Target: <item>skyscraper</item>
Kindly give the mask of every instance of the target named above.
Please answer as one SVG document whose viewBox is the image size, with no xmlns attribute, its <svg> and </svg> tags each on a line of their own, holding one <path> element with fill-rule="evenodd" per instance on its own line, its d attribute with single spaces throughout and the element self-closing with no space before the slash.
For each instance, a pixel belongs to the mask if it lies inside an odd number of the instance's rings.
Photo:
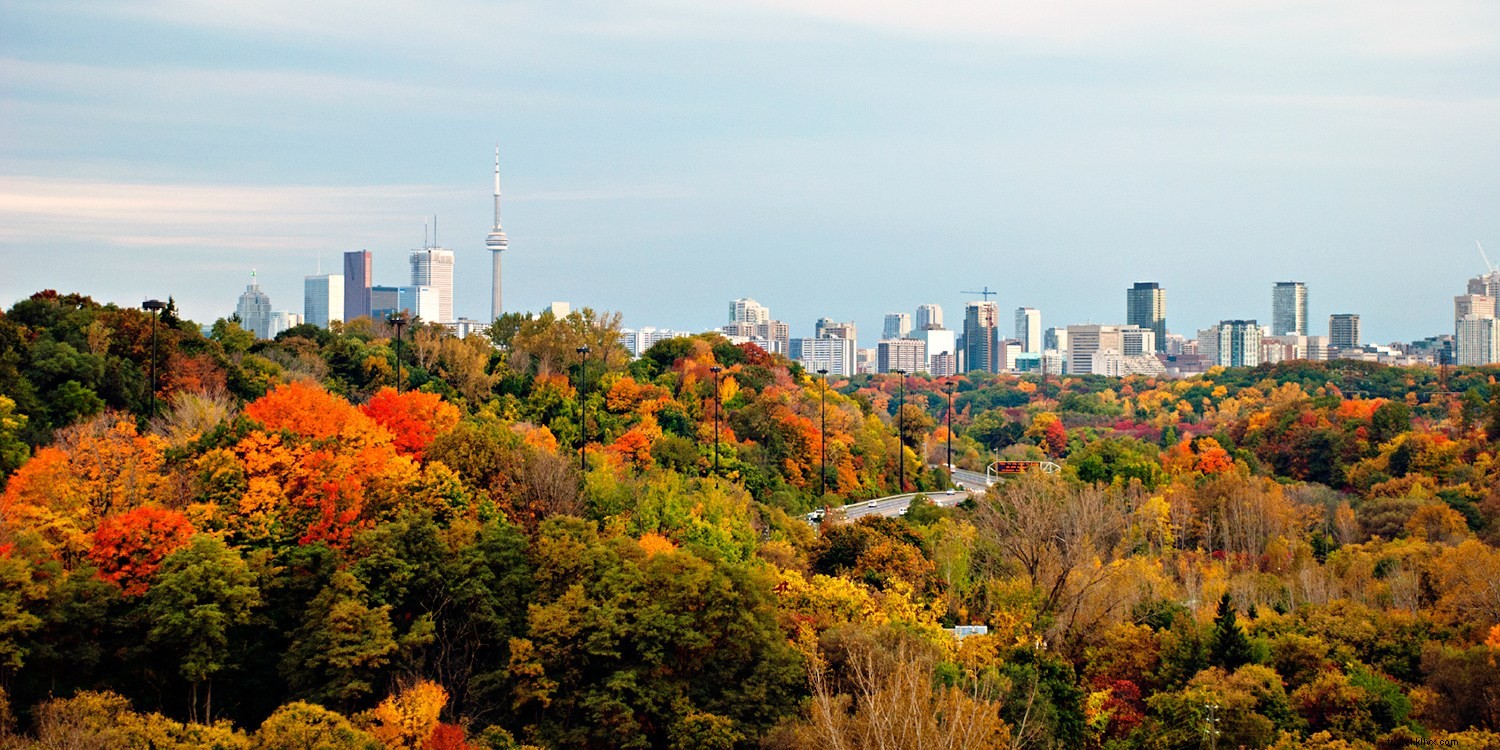
<svg viewBox="0 0 1500 750">
<path fill-rule="evenodd" d="M 878 341 L 876 372 L 887 373 L 902 369 L 909 373 L 925 372 L 929 369 L 925 342 L 915 339 L 898 338 Z"/>
<path fill-rule="evenodd" d="M 1127 292 L 1127 308 L 1126 323 L 1155 331 L 1156 352 L 1164 352 L 1166 343 L 1166 292 L 1159 284 L 1154 282 L 1137 282 Z"/>
<path fill-rule="evenodd" d="M 1360 317 L 1356 314 L 1335 314 L 1330 316 L 1329 329 L 1329 346 L 1340 349 L 1352 349 L 1360 346 Z"/>
<path fill-rule="evenodd" d="M 815 338 L 823 338 L 830 337 L 857 340 L 857 330 L 855 322 L 839 322 L 825 317 L 818 320 L 815 324 Z"/>
<path fill-rule="evenodd" d="M 884 326 L 882 338 L 886 340 L 904 338 L 912 331 L 912 319 L 909 314 L 902 312 L 887 313 L 884 318 Z"/>
<path fill-rule="evenodd" d="M 343 311 L 345 320 L 371 316 L 372 258 L 371 253 L 366 250 L 344 252 L 344 289 Z"/>
<path fill-rule="evenodd" d="M 1476 366 L 1492 364 L 1500 360 L 1500 322 L 1493 317 L 1482 317 L 1475 315 L 1466 315 L 1456 321 L 1454 342 L 1456 364 L 1462 366 Z"/>
<path fill-rule="evenodd" d="M 922 304 L 916 310 L 914 330 L 920 331 L 930 328 L 943 328 L 943 310 L 938 304 Z"/>
<path fill-rule="evenodd" d="M 1271 336 L 1296 335 L 1308 335 L 1308 298 L 1306 285 L 1302 282 L 1278 282 L 1274 285 Z"/>
<path fill-rule="evenodd" d="M 305 276 L 304 291 L 304 322 L 327 329 L 331 321 L 344 319 L 344 276 L 335 274 Z"/>
<path fill-rule="evenodd" d="M 260 289 L 256 273 L 252 270 L 252 278 L 246 289 L 239 298 L 236 310 L 242 328 L 251 333 L 258 339 L 267 339 L 273 337 L 271 320 L 272 312 L 269 296 Z"/>
<path fill-rule="evenodd" d="M 492 253 L 492 301 L 490 319 L 492 321 L 498 318 L 503 312 L 502 299 L 502 282 L 501 259 L 502 253 L 508 249 L 508 239 L 501 226 L 501 197 L 499 171 L 499 148 L 497 144 L 495 152 L 494 183 L 494 225 L 486 240 L 486 246 Z"/>
<path fill-rule="evenodd" d="M 965 370 L 969 372 L 980 371 L 997 372 L 996 355 L 998 344 L 998 304 L 990 301 L 973 301 L 965 305 L 964 333 Z"/>
<path fill-rule="evenodd" d="M 453 321 L 453 293 L 454 253 L 450 250 L 434 245 L 417 250 L 413 250 L 410 257 L 411 271 L 411 287 L 427 286 L 435 288 L 438 298 L 437 319 L 426 318 L 427 322 L 437 322 L 444 323 Z"/>
<path fill-rule="evenodd" d="M 1040 311 L 1034 308 L 1026 307 L 1016 309 L 1015 318 L 1015 329 L 1014 336 L 1021 344 L 1022 351 L 1026 353 L 1041 353 L 1043 340 Z"/>
</svg>

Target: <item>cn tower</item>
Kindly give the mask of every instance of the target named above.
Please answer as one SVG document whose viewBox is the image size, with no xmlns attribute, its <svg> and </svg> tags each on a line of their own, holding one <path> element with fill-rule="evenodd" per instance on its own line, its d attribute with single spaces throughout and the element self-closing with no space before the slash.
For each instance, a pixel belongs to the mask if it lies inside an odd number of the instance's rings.
<svg viewBox="0 0 1500 750">
<path fill-rule="evenodd" d="M 492 307 L 490 323 L 502 315 L 502 281 L 501 258 L 503 252 L 508 249 L 508 239 L 501 226 L 499 159 L 499 148 L 497 144 L 495 152 L 494 189 L 494 225 L 486 240 L 486 246 L 492 253 L 493 264 L 492 269 Z"/>
</svg>

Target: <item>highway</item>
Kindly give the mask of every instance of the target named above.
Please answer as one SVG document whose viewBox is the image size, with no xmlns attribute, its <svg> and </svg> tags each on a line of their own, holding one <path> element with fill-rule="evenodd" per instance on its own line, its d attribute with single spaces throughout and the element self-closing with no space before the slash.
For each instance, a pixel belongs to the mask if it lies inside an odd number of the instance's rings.
<svg viewBox="0 0 1500 750">
<path fill-rule="evenodd" d="M 986 486 L 984 474 L 963 470 L 954 470 L 953 475 L 957 488 L 953 494 L 948 494 L 944 491 L 920 493 L 907 493 L 852 503 L 835 509 L 842 512 L 845 519 L 851 522 L 868 515 L 879 515 L 889 517 L 896 517 L 902 515 L 916 497 L 925 493 L 938 507 L 952 507 L 967 498 L 970 492 L 982 492 Z M 815 522 L 815 516 L 821 511 L 814 511 L 805 518 L 810 522 Z"/>
</svg>

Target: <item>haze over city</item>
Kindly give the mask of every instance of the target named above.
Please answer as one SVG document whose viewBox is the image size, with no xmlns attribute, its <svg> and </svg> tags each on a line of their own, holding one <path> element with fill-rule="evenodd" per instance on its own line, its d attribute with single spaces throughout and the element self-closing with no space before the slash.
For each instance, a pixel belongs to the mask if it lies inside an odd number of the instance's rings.
<svg viewBox="0 0 1500 750">
<path fill-rule="evenodd" d="M 824 3 L 814 12 L 785 2 L 572 4 L 439 2 L 382 7 L 274 2 L 227 8 L 172 2 L 74 3 L 10 2 L 0 9 L 0 303 L 48 287 L 123 303 L 173 295 L 186 316 L 205 322 L 230 314 L 253 268 L 278 307 L 298 308 L 304 275 L 335 270 L 343 250 L 371 249 L 378 280 L 400 283 L 429 216 L 437 216 L 438 242 L 456 251 L 455 313 L 476 318 L 488 314 L 491 153 L 500 144 L 506 197 L 506 309 L 536 311 L 555 299 L 624 313 L 626 323 L 698 330 L 721 324 L 726 300 L 754 296 L 803 336 L 824 315 L 877 330 L 884 313 L 935 301 L 956 315 L 971 289 L 996 288 L 1000 308 L 1039 307 L 1047 326 L 1123 320 L 1125 287 L 1146 279 L 1170 289 L 1169 328 L 1184 335 L 1225 318 L 1269 319 L 1272 282 L 1305 280 L 1314 322 L 1340 311 L 1361 314 L 1367 339 L 1381 343 L 1452 332 L 1452 296 L 1484 268 L 1473 240 L 1500 242 L 1496 197 L 1500 8 L 1456 0 L 1415 6 L 1398 2 L 1051 4 L 1044 9 L 981 9 L 960 3 Z"/>
</svg>

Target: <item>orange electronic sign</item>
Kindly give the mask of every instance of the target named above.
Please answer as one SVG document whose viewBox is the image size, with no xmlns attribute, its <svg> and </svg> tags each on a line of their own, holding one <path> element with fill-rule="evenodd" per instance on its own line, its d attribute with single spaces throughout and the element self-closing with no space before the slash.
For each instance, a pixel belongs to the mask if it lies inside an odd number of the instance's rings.
<svg viewBox="0 0 1500 750">
<path fill-rule="evenodd" d="M 1014 474 L 1025 473 L 1032 462 L 1017 461 L 999 461 L 994 464 L 995 472 L 999 474 Z"/>
</svg>

